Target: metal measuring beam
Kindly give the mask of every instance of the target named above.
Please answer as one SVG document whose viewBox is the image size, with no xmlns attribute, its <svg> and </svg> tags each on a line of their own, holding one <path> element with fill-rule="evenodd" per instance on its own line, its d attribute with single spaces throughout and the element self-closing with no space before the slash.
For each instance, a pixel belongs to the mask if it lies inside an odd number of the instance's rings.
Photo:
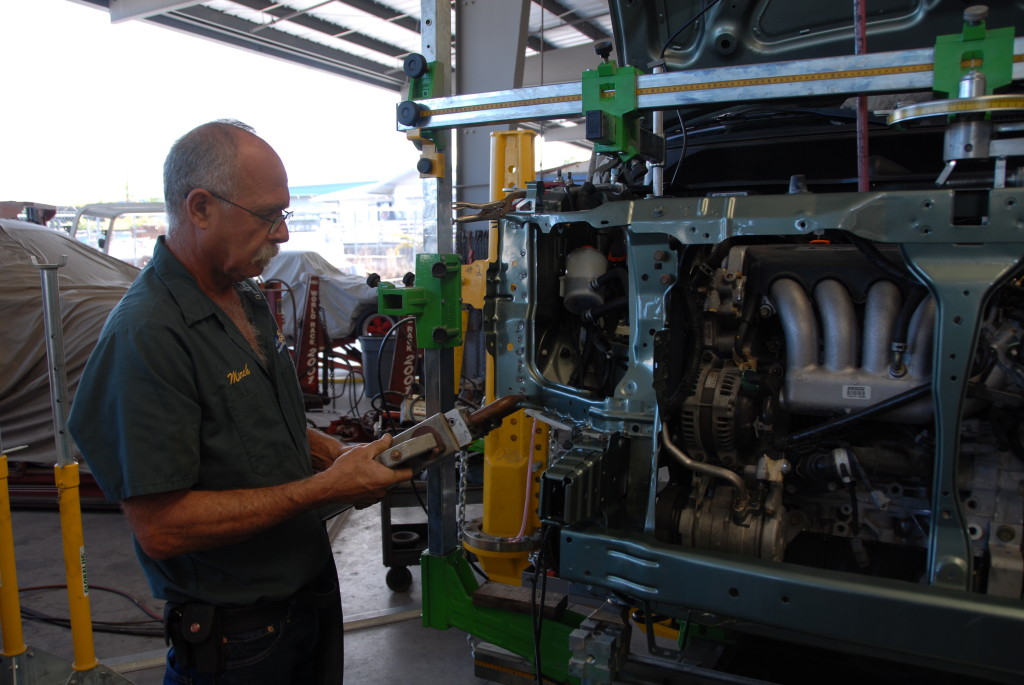
<svg viewBox="0 0 1024 685">
<path fill-rule="evenodd" d="M 730 102 L 832 95 L 856 95 L 927 90 L 932 89 L 934 48 L 693 70 L 639 76 L 637 80 L 637 104 L 640 111 Z M 582 82 L 560 84 L 421 100 L 416 103 L 423 108 L 420 119 L 414 126 L 398 125 L 399 131 L 412 128 L 439 129 L 517 121 L 574 117 L 582 116 Z M 1024 79 L 1024 41 L 1024 37 L 1015 39 L 1013 79 Z"/>
</svg>

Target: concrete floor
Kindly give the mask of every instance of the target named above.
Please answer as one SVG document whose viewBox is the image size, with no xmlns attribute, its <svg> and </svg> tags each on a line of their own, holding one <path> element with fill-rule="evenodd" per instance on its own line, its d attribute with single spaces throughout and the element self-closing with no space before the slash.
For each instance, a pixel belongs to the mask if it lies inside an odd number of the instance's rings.
<svg viewBox="0 0 1024 685">
<path fill-rule="evenodd" d="M 380 505 L 345 513 L 330 523 L 345 612 L 346 682 L 370 685 L 409 682 L 414 678 L 423 685 L 491 682 L 475 677 L 472 657 L 466 634 L 454 629 L 444 631 L 422 627 L 420 616 L 419 568 L 413 566 L 413 583 L 407 592 L 393 592 L 386 586 L 382 557 Z M 153 598 L 135 558 L 126 522 L 118 512 L 87 512 L 83 514 L 90 602 L 94 622 L 123 622 L 122 628 L 140 632 L 159 630 L 159 624 L 133 602 L 137 602 L 159 615 L 162 601 Z M 57 511 L 49 510 L 14 510 L 13 516 L 18 579 L 22 609 L 67 618 L 68 606 L 63 586 L 65 576 Z M 154 685 L 162 682 L 164 645 L 161 637 L 95 631 L 94 635 L 95 653 L 101 664 L 137 685 Z M 48 653 L 67 666 L 63 676 L 51 682 L 66 682 L 75 655 L 70 629 L 38 620 L 23 621 L 24 640 L 31 650 Z M 392 509 L 392 521 L 424 519 L 422 511 Z M 126 593 L 132 599 L 110 592 L 110 588 Z"/>
</svg>

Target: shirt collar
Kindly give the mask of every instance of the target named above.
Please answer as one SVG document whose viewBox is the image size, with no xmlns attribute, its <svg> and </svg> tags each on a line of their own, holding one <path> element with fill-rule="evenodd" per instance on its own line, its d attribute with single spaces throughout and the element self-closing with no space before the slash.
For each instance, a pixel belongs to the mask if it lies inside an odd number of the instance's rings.
<svg viewBox="0 0 1024 685">
<path fill-rule="evenodd" d="M 153 257 L 148 266 L 154 269 L 181 310 L 187 325 L 191 325 L 210 316 L 219 316 L 220 309 L 199 287 L 194 277 L 184 266 L 166 245 L 165 236 L 159 236 L 157 241 Z"/>
</svg>

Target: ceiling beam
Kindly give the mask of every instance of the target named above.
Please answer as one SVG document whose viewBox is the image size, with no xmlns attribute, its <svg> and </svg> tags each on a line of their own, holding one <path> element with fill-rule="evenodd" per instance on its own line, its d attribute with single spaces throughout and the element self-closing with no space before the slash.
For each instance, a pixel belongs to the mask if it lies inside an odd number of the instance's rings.
<svg viewBox="0 0 1024 685">
<path fill-rule="evenodd" d="M 419 34 L 420 33 L 419 20 L 407 14 L 398 13 L 392 8 L 381 4 L 372 0 L 338 0 L 339 4 L 344 4 L 376 17 Z"/>
<path fill-rule="evenodd" d="M 556 15 L 567 24 L 588 38 L 595 41 L 606 40 L 612 38 L 601 27 L 580 16 L 556 0 L 532 0 L 543 9 Z"/>
<path fill-rule="evenodd" d="M 283 59 L 395 91 L 400 91 L 406 80 L 401 70 L 391 69 L 384 65 L 313 41 L 271 28 L 255 33 L 251 32 L 258 24 L 202 6 L 193 6 L 167 14 L 150 17 L 147 21 L 174 28 L 266 55 Z"/>
<path fill-rule="evenodd" d="M 559 49 L 557 46 L 545 40 L 541 40 L 538 36 L 532 35 L 528 35 L 526 38 L 526 46 L 537 52 L 551 52 Z"/>
<path fill-rule="evenodd" d="M 196 4 L 198 0 L 109 0 L 109 13 L 112 24 L 134 19 L 143 19 L 155 15 Z"/>
<path fill-rule="evenodd" d="M 410 51 L 359 33 L 348 27 L 308 14 L 300 14 L 296 15 L 293 9 L 263 0 L 232 0 L 236 3 L 255 10 L 265 12 L 279 19 L 284 19 L 295 24 L 333 37 L 345 34 L 341 39 L 362 47 L 388 56 L 398 58 L 403 57 Z M 267 30 L 256 23 L 256 34 Z"/>
</svg>

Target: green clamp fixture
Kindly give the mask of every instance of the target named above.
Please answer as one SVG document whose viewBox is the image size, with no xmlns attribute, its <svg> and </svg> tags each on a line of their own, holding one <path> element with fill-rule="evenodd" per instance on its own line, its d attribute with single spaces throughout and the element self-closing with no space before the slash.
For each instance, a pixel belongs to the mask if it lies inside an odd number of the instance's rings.
<svg viewBox="0 0 1024 685">
<path fill-rule="evenodd" d="M 388 282 L 381 282 L 378 286 L 378 312 L 385 315 L 401 317 L 414 316 L 416 320 L 417 347 L 425 349 L 438 349 L 453 348 L 462 344 L 461 310 L 461 260 L 457 254 L 419 254 L 416 259 L 415 278 L 416 285 L 400 288 Z"/>
<path fill-rule="evenodd" d="M 979 5 L 967 8 L 964 13 L 964 23 L 962 33 L 937 37 L 934 53 L 934 65 L 933 90 L 947 97 L 958 97 L 961 82 L 970 72 L 976 72 L 984 75 L 985 92 L 976 94 L 992 95 L 995 90 L 1011 83 L 1014 57 L 1014 30 L 1012 26 L 990 30 L 986 28 L 987 7 Z"/>
<path fill-rule="evenodd" d="M 608 155 L 618 155 L 624 162 L 638 156 L 650 159 L 661 159 L 659 138 L 640 126 L 641 115 L 638 110 L 637 89 L 637 79 L 641 72 L 637 67 L 631 66 L 620 67 L 608 61 L 612 44 L 608 41 L 600 41 L 595 46 L 596 51 L 603 61 L 597 69 L 584 71 L 582 77 L 582 109 L 585 115 L 586 139 L 592 141 L 596 152 Z"/>
<path fill-rule="evenodd" d="M 606 154 L 621 154 L 624 159 L 630 159 L 638 153 L 636 143 L 639 114 L 636 91 L 636 80 L 640 72 L 634 66 L 618 67 L 608 60 L 612 45 L 607 41 L 601 41 L 594 47 L 603 60 L 597 69 L 584 71 L 582 77 L 582 106 L 586 121 L 586 138 L 594 143 L 595 151 Z"/>
</svg>

